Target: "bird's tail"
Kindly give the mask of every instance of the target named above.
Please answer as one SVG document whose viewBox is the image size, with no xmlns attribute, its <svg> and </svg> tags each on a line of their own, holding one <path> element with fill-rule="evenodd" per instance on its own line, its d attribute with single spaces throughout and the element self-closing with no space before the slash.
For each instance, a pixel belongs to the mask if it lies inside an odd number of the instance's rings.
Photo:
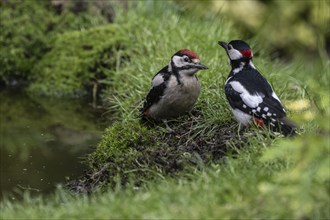
<svg viewBox="0 0 330 220">
<path fill-rule="evenodd" d="M 297 125 L 292 121 L 285 117 L 281 118 L 277 121 L 277 123 L 276 130 L 280 132 L 285 136 L 294 136 L 298 134 L 297 131 Z"/>
</svg>

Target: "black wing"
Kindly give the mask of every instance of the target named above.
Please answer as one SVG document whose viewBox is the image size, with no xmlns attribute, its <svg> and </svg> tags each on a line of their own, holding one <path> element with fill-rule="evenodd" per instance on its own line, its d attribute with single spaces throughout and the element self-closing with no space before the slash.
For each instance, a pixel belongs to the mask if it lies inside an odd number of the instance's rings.
<svg viewBox="0 0 330 220">
<path fill-rule="evenodd" d="M 153 104 L 157 103 L 164 94 L 164 91 L 166 88 L 167 83 L 170 77 L 171 73 L 166 70 L 168 70 L 168 66 L 166 66 L 156 74 L 153 78 L 153 79 L 158 75 L 162 77 L 163 81 L 163 82 L 155 86 L 153 86 L 146 97 L 142 110 L 142 114 L 143 113 L 149 109 Z"/>
<path fill-rule="evenodd" d="M 247 69 L 249 70 L 244 70 L 234 75 L 230 78 L 225 86 L 225 92 L 229 103 L 234 109 L 238 109 L 248 114 L 261 118 L 268 120 L 272 118 L 281 118 L 286 116 L 285 112 L 282 105 L 279 100 L 274 97 L 274 93 L 271 87 L 267 81 L 257 70 L 253 69 Z M 259 96 L 262 98 L 262 102 L 259 103 L 257 107 L 253 108 L 249 107 L 251 103 L 245 103 L 241 96 L 241 92 L 235 90 L 229 83 L 233 81 L 237 81 L 248 91 L 250 95 L 255 96 Z"/>
<path fill-rule="evenodd" d="M 163 96 L 165 88 L 166 88 L 166 82 L 164 82 L 152 88 L 149 92 L 144 102 L 144 107 L 143 105 L 142 111 L 143 113 L 154 104 L 158 102 L 160 100 L 161 96 Z"/>
</svg>

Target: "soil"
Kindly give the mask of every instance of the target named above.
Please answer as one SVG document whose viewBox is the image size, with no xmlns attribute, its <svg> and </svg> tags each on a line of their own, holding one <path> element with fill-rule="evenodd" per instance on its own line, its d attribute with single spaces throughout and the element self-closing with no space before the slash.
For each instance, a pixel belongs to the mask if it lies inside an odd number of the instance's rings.
<svg viewBox="0 0 330 220">
<path fill-rule="evenodd" d="M 133 160 L 125 158 L 125 155 L 121 155 L 122 158 L 109 158 L 107 162 L 93 170 L 87 170 L 83 176 L 78 179 L 71 181 L 66 185 L 69 190 L 75 193 L 91 193 L 103 186 L 109 186 L 114 187 L 120 183 L 123 187 L 129 183 L 137 187 L 145 182 L 158 177 L 173 176 L 179 174 L 179 172 L 192 167 L 200 169 L 206 165 L 212 163 L 220 162 L 228 152 L 235 153 L 235 149 L 229 146 L 235 146 L 236 149 L 247 145 L 245 137 L 237 134 L 237 123 L 232 121 L 227 124 L 219 125 L 215 124 L 207 128 L 202 129 L 197 127 L 203 120 L 202 115 L 198 112 L 194 112 L 184 123 L 172 121 L 167 124 L 174 129 L 174 132 L 166 132 L 165 125 L 152 123 L 146 124 L 152 129 L 165 129 L 164 135 L 160 137 L 155 137 L 147 141 L 142 138 L 135 143 L 131 143 L 129 147 L 134 149 L 139 152 Z"/>
</svg>

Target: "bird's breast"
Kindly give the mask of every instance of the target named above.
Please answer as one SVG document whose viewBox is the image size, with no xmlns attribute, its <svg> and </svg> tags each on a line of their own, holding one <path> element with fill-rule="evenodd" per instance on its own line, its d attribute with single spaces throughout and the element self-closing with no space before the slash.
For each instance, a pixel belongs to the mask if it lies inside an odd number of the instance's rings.
<svg viewBox="0 0 330 220">
<path fill-rule="evenodd" d="M 199 82 L 195 76 L 187 78 L 180 79 L 180 84 L 178 81 L 173 75 L 169 80 L 166 88 L 162 97 L 158 103 L 150 108 L 152 116 L 153 114 L 155 118 L 170 118 L 177 117 L 191 110 L 197 100 L 200 93 L 200 89 L 201 87 Z"/>
<path fill-rule="evenodd" d="M 195 76 L 190 76 L 188 77 L 184 77 L 180 79 L 180 83 L 178 83 L 176 79 L 171 79 L 168 86 L 167 91 L 168 99 L 172 100 L 174 102 L 181 102 L 185 103 L 187 102 L 189 103 L 193 101 L 194 102 L 196 101 L 200 93 L 201 86 L 200 83 Z"/>
</svg>

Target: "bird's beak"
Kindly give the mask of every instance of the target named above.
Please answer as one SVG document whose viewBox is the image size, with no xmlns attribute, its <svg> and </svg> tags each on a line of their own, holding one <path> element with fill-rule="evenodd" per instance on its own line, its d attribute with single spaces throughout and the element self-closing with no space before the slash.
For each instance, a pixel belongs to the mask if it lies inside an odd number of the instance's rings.
<svg viewBox="0 0 330 220">
<path fill-rule="evenodd" d="M 208 67 L 200 63 L 196 63 L 195 66 L 196 68 L 201 69 L 208 69 Z"/>
<path fill-rule="evenodd" d="M 218 44 L 223 47 L 227 52 L 228 49 L 228 43 L 220 41 L 219 40 Z"/>
</svg>

